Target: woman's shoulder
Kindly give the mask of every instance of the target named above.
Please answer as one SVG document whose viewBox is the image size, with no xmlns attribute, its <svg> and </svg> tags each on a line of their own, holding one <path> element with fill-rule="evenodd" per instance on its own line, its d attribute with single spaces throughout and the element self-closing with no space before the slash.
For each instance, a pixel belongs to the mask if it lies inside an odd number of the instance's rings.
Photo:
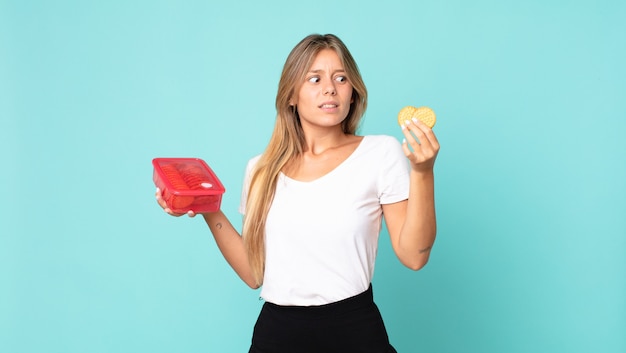
<svg viewBox="0 0 626 353">
<path fill-rule="evenodd" d="M 388 146 L 392 148 L 396 148 L 402 145 L 400 143 L 395 137 L 389 135 L 379 134 L 374 135 L 364 135 L 364 142 L 369 145 L 381 147 L 379 146 Z"/>
<path fill-rule="evenodd" d="M 379 134 L 377 135 L 364 135 L 363 146 L 360 152 L 372 158 L 379 158 L 386 162 L 390 162 L 404 158 L 404 152 L 402 148 L 402 144 L 398 141 L 396 137 L 388 135 Z"/>
<path fill-rule="evenodd" d="M 253 165 L 257 163 L 260 158 L 261 158 L 262 154 L 258 154 L 250 158 L 247 163 L 249 165 Z"/>
<path fill-rule="evenodd" d="M 263 154 L 258 154 L 249 159 L 246 165 L 246 173 L 249 174 L 250 174 L 260 159 L 262 155 Z"/>
</svg>

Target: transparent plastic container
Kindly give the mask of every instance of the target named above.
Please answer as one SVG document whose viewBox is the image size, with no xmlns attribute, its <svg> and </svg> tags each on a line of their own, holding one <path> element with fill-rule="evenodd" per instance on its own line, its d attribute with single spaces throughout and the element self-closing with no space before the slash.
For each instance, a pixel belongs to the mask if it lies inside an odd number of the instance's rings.
<svg viewBox="0 0 626 353">
<path fill-rule="evenodd" d="M 153 180 L 156 186 L 161 190 L 162 196 L 170 209 L 176 213 L 185 213 L 189 211 L 200 213 L 217 212 L 220 208 L 222 196 L 225 192 L 225 188 L 206 162 L 198 158 L 155 158 L 152 160 L 153 168 Z"/>
</svg>

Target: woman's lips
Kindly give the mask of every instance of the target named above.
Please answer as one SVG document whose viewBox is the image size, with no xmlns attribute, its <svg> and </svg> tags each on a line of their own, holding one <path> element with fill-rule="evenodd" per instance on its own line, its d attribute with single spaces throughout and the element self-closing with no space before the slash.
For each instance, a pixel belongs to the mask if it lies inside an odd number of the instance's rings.
<svg viewBox="0 0 626 353">
<path fill-rule="evenodd" d="M 334 102 L 323 102 L 319 107 L 319 108 L 324 109 L 334 109 L 338 107 L 338 103 Z"/>
</svg>

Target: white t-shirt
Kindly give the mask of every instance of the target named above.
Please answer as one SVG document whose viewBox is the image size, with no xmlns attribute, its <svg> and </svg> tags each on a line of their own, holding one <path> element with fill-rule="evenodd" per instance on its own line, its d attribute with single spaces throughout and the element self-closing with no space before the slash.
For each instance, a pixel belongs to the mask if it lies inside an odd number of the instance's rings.
<svg viewBox="0 0 626 353">
<path fill-rule="evenodd" d="M 409 191 L 409 167 L 399 142 L 393 137 L 382 135 L 367 135 L 348 158 L 328 174 L 309 182 L 296 181 L 280 173 L 274 198 L 267 217 L 265 241 L 266 253 L 264 280 L 260 296 L 266 301 L 280 305 L 296 305 L 303 306 L 329 304 L 358 294 L 367 290 L 372 280 L 382 218 L 382 205 L 407 200 Z M 256 156 L 248 162 L 240 209 L 244 214 L 251 171 L 260 156 Z"/>
</svg>

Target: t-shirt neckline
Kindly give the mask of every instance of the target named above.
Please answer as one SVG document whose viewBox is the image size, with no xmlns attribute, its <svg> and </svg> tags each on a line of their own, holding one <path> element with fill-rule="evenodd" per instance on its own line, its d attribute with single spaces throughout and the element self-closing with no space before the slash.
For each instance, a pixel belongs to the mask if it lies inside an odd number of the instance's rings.
<svg viewBox="0 0 626 353">
<path fill-rule="evenodd" d="M 293 183 L 303 184 L 303 185 L 316 183 L 331 176 L 336 173 L 341 169 L 359 154 L 361 149 L 362 149 L 366 139 L 369 137 L 364 135 L 359 144 L 351 154 L 343 161 L 329 172 L 317 178 L 308 181 L 304 181 L 292 178 L 288 176 L 281 171 L 280 170 L 279 176 L 283 179 Z"/>
</svg>

